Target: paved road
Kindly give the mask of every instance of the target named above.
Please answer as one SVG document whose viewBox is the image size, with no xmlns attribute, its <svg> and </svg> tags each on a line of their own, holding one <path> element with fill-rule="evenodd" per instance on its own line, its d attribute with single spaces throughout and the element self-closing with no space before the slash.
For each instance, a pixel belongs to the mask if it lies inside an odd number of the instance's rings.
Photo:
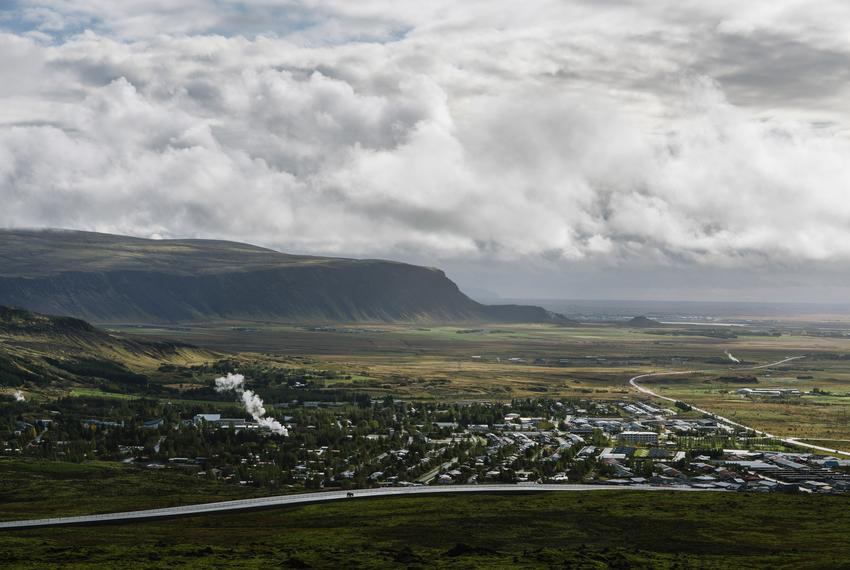
<svg viewBox="0 0 850 570">
<path fill-rule="evenodd" d="M 348 499 L 346 491 L 331 491 L 259 498 L 138 511 L 112 513 L 96 515 L 0 522 L 0 530 L 9 530 L 58 526 L 129 522 L 214 513 L 240 511 L 252 509 L 341 500 Z M 351 491 L 354 495 L 352 499 L 391 496 L 403 496 L 431 494 L 478 493 L 566 492 L 584 492 L 605 490 L 632 491 L 722 492 L 722 489 L 703 489 L 687 487 L 656 487 L 645 485 L 615 486 L 579 484 L 570 485 L 548 484 L 490 484 L 486 485 L 463 485 L 368 489 Z"/>
<path fill-rule="evenodd" d="M 799 441 L 795 438 L 784 438 L 773 435 L 765 431 L 752 428 L 686 402 L 682 402 L 687 404 L 697 411 L 730 425 L 749 430 L 759 435 L 779 440 L 789 445 L 828 453 L 850 457 L 850 453 Z M 634 377 L 629 380 L 630 385 L 642 393 L 670 402 L 675 402 L 679 400 L 661 395 L 639 384 L 638 380 L 649 377 L 664 376 L 686 375 L 700 373 L 709 373 L 716 372 L 716 370 L 692 370 L 688 371 L 666 371 L 643 374 Z M 753 370 L 769 368 L 779 366 L 792 361 L 804 358 L 806 356 L 796 356 L 783 359 L 779 361 L 757 366 L 743 367 L 736 367 L 732 370 Z"/>
</svg>

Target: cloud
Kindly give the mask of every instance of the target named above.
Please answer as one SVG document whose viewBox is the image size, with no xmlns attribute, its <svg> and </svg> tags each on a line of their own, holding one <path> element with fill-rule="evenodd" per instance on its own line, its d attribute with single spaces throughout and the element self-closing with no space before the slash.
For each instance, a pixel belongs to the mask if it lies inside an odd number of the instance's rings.
<svg viewBox="0 0 850 570">
<path fill-rule="evenodd" d="M 291 251 L 357 255 L 561 263 L 581 261 L 729 267 L 837 261 L 850 259 L 850 212 L 845 69 L 850 8 L 839 2 L 823 2 L 818 11 L 799 2 L 655 2 L 541 2 L 539 6 L 508 11 L 498 2 L 271 2 L 105 2 L 93 0 L 19 1 L 20 19 L 51 39 L 18 30 L 0 36 L 6 60 L 0 64 L 0 225 L 69 227 L 140 235 L 216 237 L 254 242 Z"/>
</svg>

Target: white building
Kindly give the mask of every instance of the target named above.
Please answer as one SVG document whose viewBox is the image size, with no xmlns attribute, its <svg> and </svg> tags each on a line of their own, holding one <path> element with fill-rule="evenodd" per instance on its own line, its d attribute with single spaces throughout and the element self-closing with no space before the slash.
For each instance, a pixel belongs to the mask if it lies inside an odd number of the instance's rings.
<svg viewBox="0 0 850 570">
<path fill-rule="evenodd" d="M 651 431 L 625 431 L 617 435 L 618 439 L 625 442 L 637 443 L 658 444 L 658 433 Z"/>
</svg>

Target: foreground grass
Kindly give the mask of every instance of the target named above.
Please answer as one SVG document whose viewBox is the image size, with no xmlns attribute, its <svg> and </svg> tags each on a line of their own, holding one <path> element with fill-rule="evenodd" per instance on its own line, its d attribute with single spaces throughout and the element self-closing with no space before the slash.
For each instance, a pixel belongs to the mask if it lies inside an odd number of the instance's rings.
<svg viewBox="0 0 850 570">
<path fill-rule="evenodd" d="M 98 566 L 159 568 L 389 568 L 393 567 L 436 568 L 566 567 L 595 568 L 849 568 L 850 557 L 848 500 L 842 497 L 599 491 L 591 493 L 537 493 L 519 496 L 485 495 L 391 498 L 311 505 L 302 507 L 178 519 L 149 523 L 20 531 L 0 533 L 0 554 L 9 568 L 83 567 Z"/>
<path fill-rule="evenodd" d="M 81 464 L 15 459 L 0 459 L 0 520 L 10 520 L 59 516 L 68 516 L 175 506 L 185 504 L 244 498 L 257 495 L 257 490 L 232 485 L 170 470 L 164 471 L 141 470 L 118 463 L 92 462 Z"/>
</svg>

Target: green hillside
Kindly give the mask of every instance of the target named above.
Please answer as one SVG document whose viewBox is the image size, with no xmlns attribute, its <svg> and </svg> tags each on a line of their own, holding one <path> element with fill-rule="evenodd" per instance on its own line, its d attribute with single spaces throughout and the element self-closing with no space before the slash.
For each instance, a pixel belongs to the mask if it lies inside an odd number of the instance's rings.
<svg viewBox="0 0 850 570">
<path fill-rule="evenodd" d="M 21 387 L 42 391 L 63 390 L 73 386 L 96 387 L 115 392 L 134 392 L 144 389 L 149 380 L 146 372 L 155 370 L 164 363 L 191 364 L 212 360 L 215 354 L 186 344 L 161 341 L 157 342 L 141 341 L 112 335 L 76 318 L 49 316 L 28 311 L 0 306 L 0 386 L 7 391 Z"/>
<path fill-rule="evenodd" d="M 153 240 L 75 231 L 0 230 L 0 304 L 25 308 L 45 313 L 70 315 L 94 322 L 135 323 L 234 320 L 309 322 L 414 321 L 550 322 L 561 319 L 541 308 L 515 305 L 485 306 L 470 299 L 439 269 L 386 261 L 297 256 L 240 243 L 205 240 Z"/>
</svg>

